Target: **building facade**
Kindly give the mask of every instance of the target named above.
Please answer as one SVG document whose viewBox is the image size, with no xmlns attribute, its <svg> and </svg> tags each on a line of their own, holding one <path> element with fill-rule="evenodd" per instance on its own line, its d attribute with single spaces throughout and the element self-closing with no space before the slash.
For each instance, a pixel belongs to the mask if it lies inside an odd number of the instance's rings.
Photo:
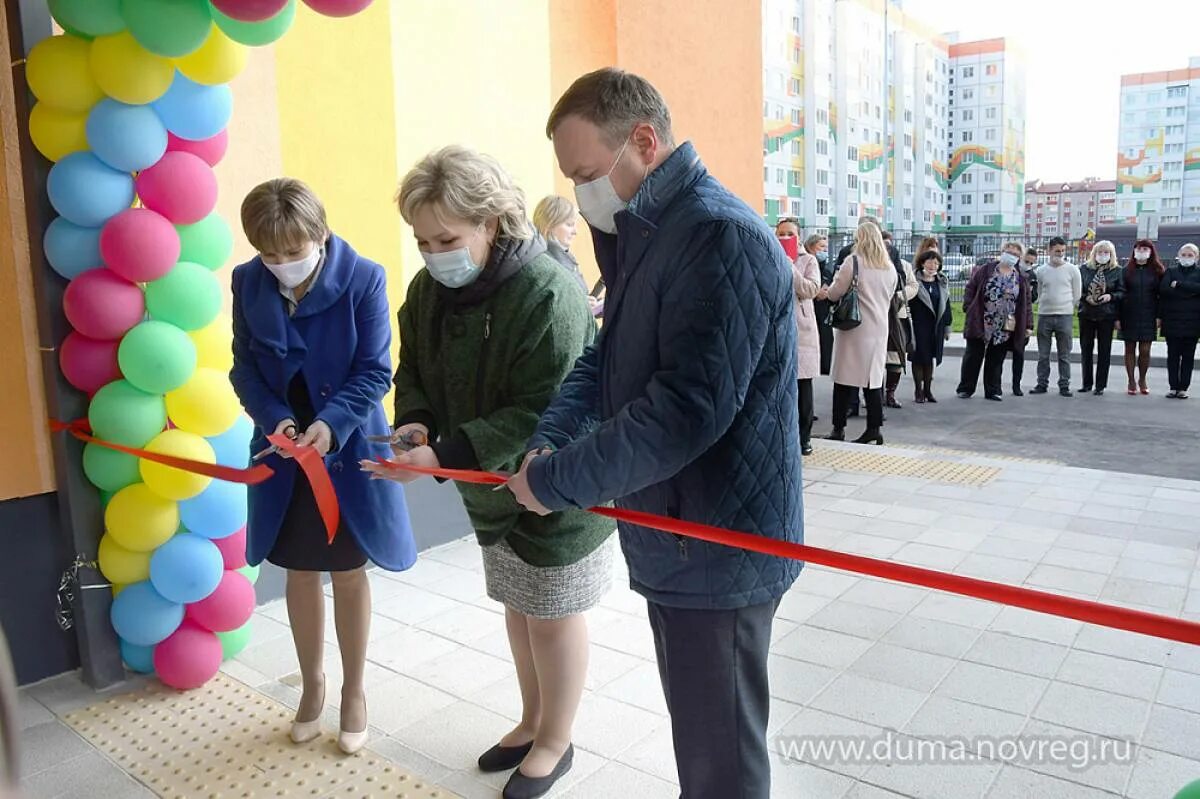
<svg viewBox="0 0 1200 799">
<path fill-rule="evenodd" d="M 1164 224 L 1200 222 L 1200 57 L 1193 57 L 1186 69 L 1123 76 L 1121 84 L 1119 136 L 1117 160 L 1117 221 L 1136 224 L 1141 217 L 1157 215 L 1158 221 Z"/>
<path fill-rule="evenodd" d="M 1002 40 L 957 44 L 903 11 L 899 4 L 882 0 L 763 0 L 763 210 L 768 221 L 791 215 L 813 230 L 843 230 L 854 227 L 863 215 L 875 216 L 895 231 L 915 234 L 945 232 L 961 226 L 964 232 L 1019 232 L 1023 224 L 1024 68 L 1018 55 Z M 967 91 L 955 98 L 956 79 Z M 955 118 L 956 101 L 965 111 Z M 951 214 L 956 193 L 959 213 Z"/>
<path fill-rule="evenodd" d="M 1104 181 L 1093 177 L 1081 181 L 1069 182 L 1056 182 L 1030 181 L 1025 184 L 1024 232 L 1027 237 L 1034 238 L 1061 236 L 1070 240 L 1081 240 L 1093 235 L 1100 224 L 1110 224 L 1117 221 L 1116 180 Z"/>
</svg>

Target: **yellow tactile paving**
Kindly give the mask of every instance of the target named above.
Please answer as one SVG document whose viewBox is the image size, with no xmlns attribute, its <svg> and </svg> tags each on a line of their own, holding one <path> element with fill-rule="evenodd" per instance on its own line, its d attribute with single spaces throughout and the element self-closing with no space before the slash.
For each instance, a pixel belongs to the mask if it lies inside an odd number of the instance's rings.
<svg viewBox="0 0 1200 799">
<path fill-rule="evenodd" d="M 454 793 L 430 784 L 369 750 L 349 758 L 338 751 L 331 738 L 297 747 L 287 737 L 293 711 L 225 675 L 220 674 L 202 688 L 181 694 L 156 682 L 141 690 L 113 698 L 67 715 L 64 720 L 89 742 L 153 792 L 166 799 L 214 799 L 262 797 L 304 797 L 308 799 L 459 799 Z"/>
<path fill-rule="evenodd" d="M 917 477 L 939 482 L 972 485 L 985 485 L 1000 474 L 1000 468 L 942 460 L 878 453 L 870 447 L 857 448 L 853 450 L 823 447 L 817 444 L 814 454 L 805 460 L 806 466 L 846 471 Z"/>
<path fill-rule="evenodd" d="M 991 460 L 1020 463 L 1034 463 L 1052 465 L 1060 465 L 1061 461 L 1050 459 L 998 454 L 986 452 L 962 450 L 946 447 L 904 443 L 895 445 L 903 449 L 918 450 L 937 455 L 984 458 Z"/>
</svg>

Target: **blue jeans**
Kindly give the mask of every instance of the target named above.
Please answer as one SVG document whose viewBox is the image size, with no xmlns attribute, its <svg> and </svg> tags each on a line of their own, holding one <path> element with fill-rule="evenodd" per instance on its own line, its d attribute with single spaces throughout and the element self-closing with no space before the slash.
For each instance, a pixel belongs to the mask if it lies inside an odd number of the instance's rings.
<svg viewBox="0 0 1200 799">
<path fill-rule="evenodd" d="M 1070 357 L 1073 346 L 1073 314 L 1062 314 L 1060 315 L 1039 315 L 1037 326 L 1037 335 L 1039 356 L 1037 372 L 1037 386 L 1048 387 L 1050 374 L 1050 356 L 1052 339 L 1056 350 L 1058 366 L 1058 385 L 1060 389 L 1069 389 L 1071 382 L 1071 364 Z"/>
</svg>

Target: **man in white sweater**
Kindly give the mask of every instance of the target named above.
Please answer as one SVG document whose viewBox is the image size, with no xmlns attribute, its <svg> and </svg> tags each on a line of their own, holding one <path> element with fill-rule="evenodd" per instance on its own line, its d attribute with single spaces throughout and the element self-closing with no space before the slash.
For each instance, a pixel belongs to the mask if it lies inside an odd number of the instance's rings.
<svg viewBox="0 0 1200 799">
<path fill-rule="evenodd" d="M 1049 264 L 1038 267 L 1036 271 L 1039 290 L 1037 333 L 1039 357 L 1037 372 L 1037 385 L 1031 392 L 1035 394 L 1047 394 L 1050 374 L 1050 352 L 1053 338 L 1057 352 L 1059 395 L 1066 397 L 1073 396 L 1070 386 L 1071 370 L 1070 357 L 1073 345 L 1073 320 L 1082 292 L 1080 268 L 1066 259 L 1067 242 L 1059 236 L 1050 240 L 1048 248 Z"/>
</svg>

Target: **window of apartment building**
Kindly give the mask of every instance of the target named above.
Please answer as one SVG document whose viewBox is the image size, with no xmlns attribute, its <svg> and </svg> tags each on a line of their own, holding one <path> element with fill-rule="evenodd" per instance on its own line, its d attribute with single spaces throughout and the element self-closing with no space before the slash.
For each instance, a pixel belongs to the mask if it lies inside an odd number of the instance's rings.
<svg viewBox="0 0 1200 799">
<path fill-rule="evenodd" d="M 1164 152 L 1168 154 L 1175 153 L 1183 153 L 1183 143 L 1174 143 L 1172 144 L 1166 144 L 1164 148 Z"/>
<path fill-rule="evenodd" d="M 794 63 L 800 63 L 802 59 L 802 52 L 800 46 L 796 46 L 793 48 L 792 59 Z"/>
<path fill-rule="evenodd" d="M 964 78 L 973 78 L 975 73 L 975 69 L 972 65 L 971 67 L 963 67 L 961 76 Z"/>
<path fill-rule="evenodd" d="M 829 174 L 827 170 L 818 169 L 816 172 L 816 182 L 818 186 L 829 186 Z"/>
<path fill-rule="evenodd" d="M 1148 92 L 1145 96 L 1147 105 L 1156 105 L 1162 102 L 1162 93 L 1155 91 L 1153 92 Z"/>
<path fill-rule="evenodd" d="M 1165 191 L 1178 191 L 1182 189 L 1182 180 L 1168 180 L 1163 183 Z"/>
<path fill-rule="evenodd" d="M 999 86 L 994 84 L 986 86 L 984 92 L 986 98 L 990 99 L 996 97 L 999 91 Z"/>
<path fill-rule="evenodd" d="M 1127 124 L 1131 124 L 1135 122 L 1136 118 L 1136 114 L 1133 112 L 1125 112 L 1122 116 L 1122 122 Z"/>
<path fill-rule="evenodd" d="M 913 115 L 911 110 L 905 110 L 904 116 L 905 122 L 909 123 L 913 122 Z"/>
<path fill-rule="evenodd" d="M 970 194 L 960 195 L 960 203 L 963 205 L 973 205 L 973 195 Z"/>
<path fill-rule="evenodd" d="M 828 141 L 824 139 L 817 139 L 815 145 L 816 153 L 820 155 L 828 155 Z"/>
<path fill-rule="evenodd" d="M 882 140 L 880 131 L 876 131 L 874 134 L 874 144 L 881 144 Z"/>
<path fill-rule="evenodd" d="M 965 101 L 968 100 L 972 100 L 974 97 L 974 89 L 970 88 L 962 89 L 961 99 Z"/>
<path fill-rule="evenodd" d="M 995 202 L 995 193 L 984 193 L 982 202 L 985 204 L 991 204 Z"/>
<path fill-rule="evenodd" d="M 933 77 L 931 72 L 927 71 L 926 74 L 926 82 L 928 83 L 932 83 Z"/>
<path fill-rule="evenodd" d="M 932 166 L 929 164 L 924 164 L 924 173 L 927 177 L 932 175 Z"/>
<path fill-rule="evenodd" d="M 794 170 L 789 170 L 789 179 L 791 187 L 798 187 L 801 185 L 800 176 L 800 171 L 792 169 Z"/>
<path fill-rule="evenodd" d="M 848 208 L 848 217 L 854 218 L 858 216 L 858 209 L 857 204 L 850 204 Z"/>
<path fill-rule="evenodd" d="M 862 114 L 869 116 L 871 108 L 871 105 L 869 101 L 862 101 Z"/>
<path fill-rule="evenodd" d="M 763 179 L 764 183 L 769 182 L 769 167 L 764 166 L 763 171 Z"/>
<path fill-rule="evenodd" d="M 1164 162 L 1163 168 L 1164 172 L 1177 172 L 1182 171 L 1183 165 L 1181 161 Z"/>
<path fill-rule="evenodd" d="M 985 130 L 985 140 L 990 141 L 996 140 L 997 136 L 997 130 L 994 128 L 989 128 Z"/>
<path fill-rule="evenodd" d="M 793 139 L 791 143 L 791 151 L 792 155 L 797 156 L 801 155 L 801 141 L 798 139 Z"/>
<path fill-rule="evenodd" d="M 913 194 L 913 185 L 909 183 L 905 183 L 905 196 L 910 198 Z"/>
<path fill-rule="evenodd" d="M 816 199 L 816 214 L 820 216 L 824 216 L 828 215 L 828 199 Z"/>
<path fill-rule="evenodd" d="M 926 186 L 925 191 L 925 199 L 927 200 L 931 200 L 932 198 L 932 190 Z"/>
<path fill-rule="evenodd" d="M 801 33 L 801 19 L 797 16 L 792 16 L 792 31 L 795 33 Z"/>
<path fill-rule="evenodd" d="M 1168 87 L 1167 92 L 1167 98 L 1178 98 L 1185 97 L 1187 93 L 1187 86 L 1177 86 L 1175 87 Z"/>
<path fill-rule="evenodd" d="M 847 160 L 852 161 L 858 161 L 858 148 L 852 145 L 847 148 Z"/>
<path fill-rule="evenodd" d="M 1163 203 L 1162 208 L 1178 208 L 1181 204 L 1181 200 L 1178 198 L 1164 198 L 1162 202 Z"/>
<path fill-rule="evenodd" d="M 1174 125 L 1165 127 L 1165 134 L 1169 136 L 1179 135 L 1183 135 L 1184 131 L 1184 126 L 1180 125 Z"/>
<path fill-rule="evenodd" d="M 792 78 L 790 81 L 790 93 L 794 95 L 799 95 L 802 90 L 801 81 L 797 78 Z"/>
<path fill-rule="evenodd" d="M 829 124 L 829 117 L 827 109 L 823 108 L 818 108 L 816 112 L 816 120 L 818 124 L 825 125 Z"/>
<path fill-rule="evenodd" d="M 928 223 L 931 222 L 932 216 L 931 212 L 927 210 L 928 211 L 924 211 L 924 222 Z"/>
<path fill-rule="evenodd" d="M 986 109 L 985 114 L 985 118 L 989 120 L 995 120 L 997 117 L 998 110 L 996 106 L 991 106 Z"/>
<path fill-rule="evenodd" d="M 971 109 L 964 109 L 960 111 L 960 115 L 961 121 L 965 122 L 969 122 L 974 120 L 974 111 Z"/>
<path fill-rule="evenodd" d="M 960 224 L 964 226 L 968 226 L 972 224 L 972 217 L 968 215 L 963 215 L 965 216 L 960 216 Z"/>
<path fill-rule="evenodd" d="M 877 104 L 874 109 L 875 111 L 875 115 L 876 119 L 881 119 L 881 107 Z"/>
<path fill-rule="evenodd" d="M 1169 118 L 1182 117 L 1186 117 L 1186 106 L 1174 106 L 1166 109 L 1166 116 Z"/>
<path fill-rule="evenodd" d="M 964 143 L 973 142 L 973 135 L 972 131 L 962 131 L 962 140 Z"/>
<path fill-rule="evenodd" d="M 904 148 L 911 148 L 913 145 L 913 138 L 912 134 L 906 133 L 904 137 Z"/>
<path fill-rule="evenodd" d="M 790 212 L 792 216 L 797 218 L 803 215 L 802 202 L 798 200 L 792 200 L 790 203 Z"/>
<path fill-rule="evenodd" d="M 996 181 L 996 173 L 989 171 L 984 174 L 984 183 L 990 184 L 994 184 Z"/>
<path fill-rule="evenodd" d="M 994 76 L 998 74 L 998 65 L 994 64 L 989 64 L 985 66 L 985 75 L 990 76 Z"/>
<path fill-rule="evenodd" d="M 932 105 L 932 101 L 931 96 L 927 94 L 924 98 L 925 105 L 930 106 Z"/>
<path fill-rule="evenodd" d="M 784 119 L 784 110 L 782 105 L 777 104 L 775 107 L 775 114 L 773 118 L 778 119 Z"/>
<path fill-rule="evenodd" d="M 859 186 L 859 180 L 858 175 L 854 174 L 848 174 L 847 177 L 847 185 L 848 189 L 856 190 Z"/>
<path fill-rule="evenodd" d="M 783 184 L 785 180 L 785 170 L 782 168 L 777 168 L 775 178 L 777 184 Z"/>
<path fill-rule="evenodd" d="M 913 170 L 913 160 L 906 158 L 903 162 L 903 168 L 905 173 L 911 173 Z"/>
<path fill-rule="evenodd" d="M 908 222 L 912 222 L 912 210 L 906 207 L 903 212 L 904 221 Z"/>
<path fill-rule="evenodd" d="M 799 126 L 801 122 L 801 113 L 799 109 L 792 109 L 791 114 L 791 123 L 794 125 Z"/>
</svg>

